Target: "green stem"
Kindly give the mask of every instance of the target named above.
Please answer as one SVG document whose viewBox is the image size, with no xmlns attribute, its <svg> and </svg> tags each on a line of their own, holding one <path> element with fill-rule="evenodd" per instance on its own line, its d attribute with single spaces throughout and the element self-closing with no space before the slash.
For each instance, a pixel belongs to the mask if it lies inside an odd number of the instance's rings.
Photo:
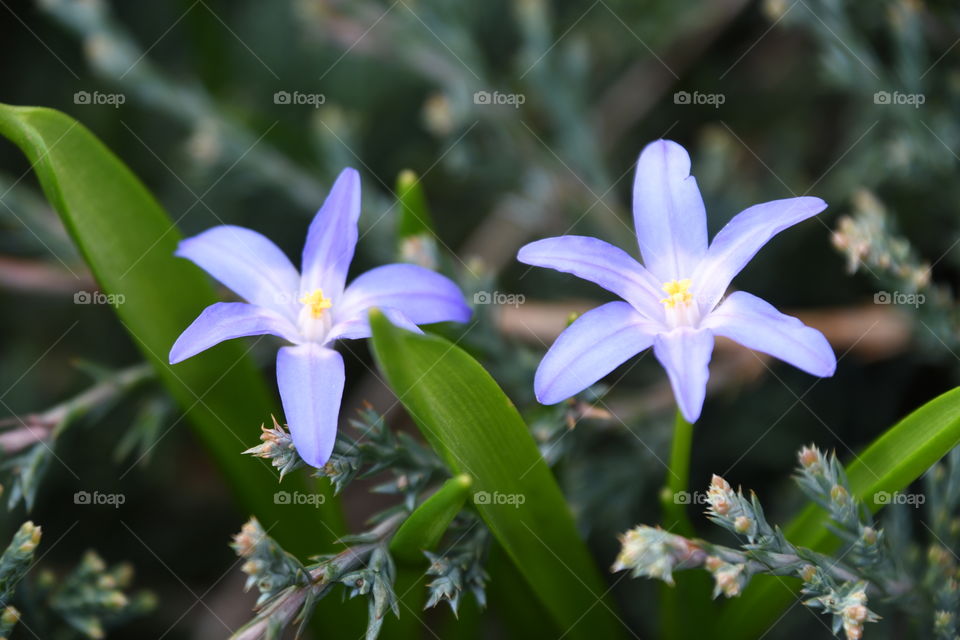
<svg viewBox="0 0 960 640">
<path fill-rule="evenodd" d="M 660 637 L 671 640 L 683 640 L 701 637 L 701 629 L 709 627 L 716 615 L 709 599 L 712 581 L 707 573 L 684 572 L 675 576 L 676 585 L 672 587 L 665 585 L 661 588 L 660 611 Z M 676 414 L 673 439 L 666 481 L 660 497 L 663 509 L 663 527 L 673 533 L 689 537 L 694 536 L 694 530 L 687 513 L 687 506 L 693 503 L 693 495 L 688 491 L 689 483 L 690 459 L 693 435 L 693 425 L 687 422 L 678 409 Z M 698 603 L 698 614 L 695 618 L 689 615 L 690 603 Z"/>
<path fill-rule="evenodd" d="M 693 432 L 693 425 L 686 421 L 678 409 L 675 419 L 673 440 L 665 487 L 661 493 L 661 501 L 664 513 L 664 528 L 678 534 L 688 536 L 693 534 L 693 529 L 686 512 L 686 506 L 692 502 L 692 496 L 688 491 L 690 460 Z"/>
</svg>

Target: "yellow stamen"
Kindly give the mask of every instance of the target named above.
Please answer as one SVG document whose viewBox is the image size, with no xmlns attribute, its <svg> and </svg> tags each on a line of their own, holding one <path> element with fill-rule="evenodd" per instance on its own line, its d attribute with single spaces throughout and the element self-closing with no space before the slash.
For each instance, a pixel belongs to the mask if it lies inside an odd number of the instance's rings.
<svg viewBox="0 0 960 640">
<path fill-rule="evenodd" d="M 669 296 L 659 301 L 668 309 L 672 309 L 679 305 L 685 305 L 692 301 L 693 296 L 689 291 L 692 281 L 689 279 L 673 280 L 663 283 L 662 290 Z"/>
<path fill-rule="evenodd" d="M 307 306 L 312 317 L 319 318 L 323 315 L 324 311 L 332 307 L 332 300 L 324 296 L 322 289 L 317 289 L 301 298 L 300 302 Z"/>
</svg>

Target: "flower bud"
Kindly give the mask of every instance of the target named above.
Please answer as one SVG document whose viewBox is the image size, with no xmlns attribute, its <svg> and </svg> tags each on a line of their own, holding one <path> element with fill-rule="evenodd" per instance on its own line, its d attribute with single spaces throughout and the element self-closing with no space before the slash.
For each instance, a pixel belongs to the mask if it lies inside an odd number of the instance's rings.
<svg viewBox="0 0 960 640">
<path fill-rule="evenodd" d="M 806 469 L 810 469 L 819 463 L 820 459 L 820 452 L 814 447 L 808 447 L 804 446 L 799 452 L 798 457 L 801 466 Z"/>
<path fill-rule="evenodd" d="M 850 497 L 848 492 L 842 485 L 834 485 L 830 492 L 830 496 L 832 501 L 837 504 L 842 505 L 847 503 Z"/>
<path fill-rule="evenodd" d="M 735 529 L 738 533 L 745 534 L 749 532 L 754 522 L 749 518 L 745 516 L 739 516 L 734 520 L 734 525 Z"/>
</svg>

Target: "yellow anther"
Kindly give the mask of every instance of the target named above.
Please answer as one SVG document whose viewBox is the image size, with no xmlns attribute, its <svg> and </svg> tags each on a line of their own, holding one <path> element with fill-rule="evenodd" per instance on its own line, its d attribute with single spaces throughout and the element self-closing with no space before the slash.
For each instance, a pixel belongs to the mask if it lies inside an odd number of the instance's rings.
<svg viewBox="0 0 960 640">
<path fill-rule="evenodd" d="M 312 317 L 315 318 L 320 318 L 327 309 L 331 308 L 332 304 L 332 300 L 324 296 L 322 289 L 317 289 L 301 298 L 300 302 L 307 306 Z"/>
<path fill-rule="evenodd" d="M 672 309 L 679 305 L 685 305 L 692 301 L 693 296 L 689 291 L 692 281 L 689 279 L 673 280 L 663 283 L 662 290 L 669 296 L 659 301 L 668 309 Z"/>
</svg>

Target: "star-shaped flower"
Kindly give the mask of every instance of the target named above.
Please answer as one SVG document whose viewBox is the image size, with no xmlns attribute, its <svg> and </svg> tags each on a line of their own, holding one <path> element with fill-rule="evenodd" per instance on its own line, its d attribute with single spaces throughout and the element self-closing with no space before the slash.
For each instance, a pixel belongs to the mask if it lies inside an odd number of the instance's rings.
<svg viewBox="0 0 960 640">
<path fill-rule="evenodd" d="M 233 225 L 218 226 L 180 243 L 175 255 L 191 260 L 247 302 L 216 303 L 205 309 L 175 342 L 168 358 L 173 365 L 228 339 L 269 333 L 293 344 L 278 349 L 277 378 L 284 412 L 297 451 L 307 463 L 318 468 L 327 462 L 333 449 L 344 382 L 344 363 L 339 353 L 331 348 L 336 339 L 369 338 L 368 309 L 378 306 L 394 324 L 418 332 L 417 324 L 469 320 L 471 311 L 458 287 L 446 277 L 413 264 L 391 264 L 372 269 L 344 286 L 357 241 L 360 210 L 360 183 L 357 171 L 347 168 L 341 173 L 309 228 L 302 258 L 301 274 L 279 247 L 258 232 Z"/>
<path fill-rule="evenodd" d="M 687 422 L 696 422 L 702 410 L 715 336 L 725 336 L 747 347 L 774 356 L 818 377 L 832 376 L 837 360 L 825 337 L 796 318 L 782 314 L 764 300 L 739 290 L 723 299 L 730 282 L 775 234 L 824 210 L 827 204 L 817 197 L 798 197 L 757 204 L 739 213 L 708 244 L 705 208 L 694 177 L 690 175 L 690 159 L 685 149 L 673 141 L 659 140 L 648 145 L 639 155 L 633 193 L 634 223 L 643 265 L 622 250 L 592 237 L 562 236 L 533 242 L 520 249 L 518 259 L 526 264 L 557 269 L 593 282 L 624 299 L 601 306 L 582 315 L 559 336 L 540 363 L 535 378 L 535 393 L 541 404 L 555 404 L 583 390 L 636 354 L 650 346 L 667 373 L 680 409 Z"/>
</svg>

